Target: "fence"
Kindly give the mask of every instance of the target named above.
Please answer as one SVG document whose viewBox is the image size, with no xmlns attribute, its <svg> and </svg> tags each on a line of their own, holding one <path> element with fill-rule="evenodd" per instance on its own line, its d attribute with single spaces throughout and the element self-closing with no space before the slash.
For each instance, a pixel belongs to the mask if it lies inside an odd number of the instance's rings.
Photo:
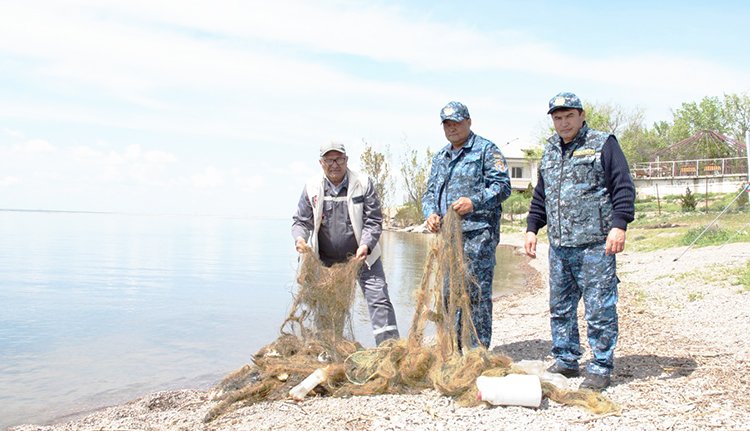
<svg viewBox="0 0 750 431">
<path fill-rule="evenodd" d="M 640 163 L 636 163 L 631 166 L 631 174 L 634 179 L 659 178 L 679 178 L 702 177 L 746 176 L 748 172 L 748 162 L 746 158 L 742 157 L 735 158 L 721 158 L 674 161 L 660 161 Z"/>
</svg>

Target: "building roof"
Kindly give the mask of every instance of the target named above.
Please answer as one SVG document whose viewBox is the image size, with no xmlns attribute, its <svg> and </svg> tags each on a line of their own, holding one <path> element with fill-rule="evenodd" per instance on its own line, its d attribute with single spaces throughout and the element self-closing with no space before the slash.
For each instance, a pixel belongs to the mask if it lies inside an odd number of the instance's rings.
<svg viewBox="0 0 750 431">
<path fill-rule="evenodd" d="M 525 150 L 534 148 L 534 145 L 527 141 L 519 138 L 516 138 L 506 143 L 497 145 L 506 159 L 524 159 L 525 155 L 524 149 Z"/>
</svg>

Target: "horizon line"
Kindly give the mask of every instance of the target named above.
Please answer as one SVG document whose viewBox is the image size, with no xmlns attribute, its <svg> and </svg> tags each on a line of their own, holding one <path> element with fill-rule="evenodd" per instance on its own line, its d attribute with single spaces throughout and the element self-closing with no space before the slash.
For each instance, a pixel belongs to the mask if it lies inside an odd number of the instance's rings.
<svg viewBox="0 0 750 431">
<path fill-rule="evenodd" d="M 114 215 L 152 216 L 181 217 L 204 217 L 227 218 L 241 218 L 264 219 L 284 219 L 284 217 L 274 216 L 262 216 L 240 215 L 215 215 L 193 214 L 159 213 L 145 213 L 123 212 L 94 211 L 82 210 L 57 210 L 35 209 L 8 209 L 0 208 L 0 212 L 23 212 L 46 213 L 57 213 L 80 214 Z"/>
</svg>

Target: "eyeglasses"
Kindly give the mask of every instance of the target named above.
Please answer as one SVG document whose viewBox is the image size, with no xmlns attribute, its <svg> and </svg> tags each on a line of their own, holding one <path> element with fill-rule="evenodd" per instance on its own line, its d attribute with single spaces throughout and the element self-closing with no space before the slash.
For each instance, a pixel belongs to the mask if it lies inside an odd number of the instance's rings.
<svg viewBox="0 0 750 431">
<path fill-rule="evenodd" d="M 321 158 L 321 161 L 327 165 L 328 166 L 332 166 L 334 162 L 338 165 L 341 166 L 347 161 L 347 157 L 342 156 L 335 159 Z"/>
</svg>

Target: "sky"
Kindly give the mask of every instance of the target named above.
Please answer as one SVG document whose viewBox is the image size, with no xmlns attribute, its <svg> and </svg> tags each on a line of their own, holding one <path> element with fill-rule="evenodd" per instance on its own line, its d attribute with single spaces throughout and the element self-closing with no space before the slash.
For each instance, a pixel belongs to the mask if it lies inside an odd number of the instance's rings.
<svg viewBox="0 0 750 431">
<path fill-rule="evenodd" d="M 320 172 L 319 147 L 325 140 L 342 140 L 355 170 L 366 142 L 377 151 L 390 151 L 396 169 L 406 148 L 435 151 L 446 145 L 438 113 L 452 99 L 468 105 L 474 132 L 501 145 L 516 139 L 536 142 L 550 123 L 546 115 L 548 101 L 558 92 L 573 91 L 586 102 L 615 103 L 627 109 L 644 108 L 647 124 L 672 118 L 672 112 L 688 102 L 750 90 L 750 55 L 748 50 L 750 3 L 742 1 L 472 1 L 434 1 L 166 0 L 0 0 L 0 209 L 118 212 L 142 214 L 182 214 L 292 218 L 306 178 Z"/>
</svg>

